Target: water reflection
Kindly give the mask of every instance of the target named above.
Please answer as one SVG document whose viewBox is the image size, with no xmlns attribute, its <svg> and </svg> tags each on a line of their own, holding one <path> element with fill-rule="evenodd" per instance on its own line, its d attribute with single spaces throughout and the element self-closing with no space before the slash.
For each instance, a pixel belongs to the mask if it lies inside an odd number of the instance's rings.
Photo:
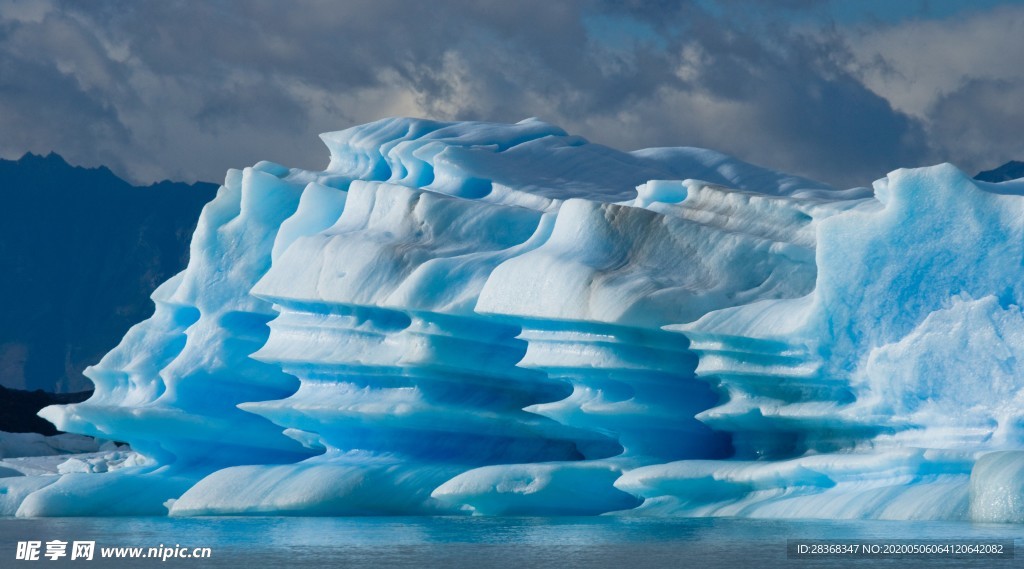
<svg viewBox="0 0 1024 569">
<path fill-rule="evenodd" d="M 177 545 L 214 548 L 212 560 L 169 559 L 161 565 L 177 567 L 323 567 L 503 567 L 525 569 L 536 567 L 640 568 L 651 567 L 836 567 L 857 566 L 998 567 L 1021 566 L 1012 560 L 874 559 L 805 561 L 786 559 L 787 539 L 1008 539 L 1020 536 L 1020 526 L 1010 525 L 927 522 L 791 521 L 731 519 L 659 519 L 628 517 L 551 518 L 473 518 L 469 517 L 403 518 L 114 518 L 0 519 L 0 567 L 14 560 L 18 540 L 96 540 L 97 556 L 102 547 L 152 547 Z M 94 559 L 90 567 L 152 567 L 156 559 Z M 45 559 L 47 566 L 75 563 L 64 558 L 55 563 Z"/>
</svg>

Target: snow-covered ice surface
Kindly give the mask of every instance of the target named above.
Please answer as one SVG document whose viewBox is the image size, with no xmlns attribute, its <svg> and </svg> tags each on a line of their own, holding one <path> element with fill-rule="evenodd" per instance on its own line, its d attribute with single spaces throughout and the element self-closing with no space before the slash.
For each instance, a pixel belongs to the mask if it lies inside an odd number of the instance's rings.
<svg viewBox="0 0 1024 569">
<path fill-rule="evenodd" d="M 103 448 L 107 449 L 117 446 L 106 441 L 99 441 L 95 438 L 73 434 L 61 434 L 54 436 L 47 436 L 37 433 L 11 433 L 0 431 L 0 460 L 11 458 L 32 457 L 39 457 L 96 452 Z"/>
<path fill-rule="evenodd" d="M 950 165 L 892 172 L 869 188 L 842 189 L 757 167 L 709 150 L 679 147 L 620 153 L 533 119 L 512 125 L 389 119 L 321 136 L 332 154 L 327 170 L 315 173 L 264 162 L 229 175 L 198 221 L 188 268 L 155 291 L 156 311 L 87 374 L 97 386 L 90 400 L 41 412 L 63 430 L 128 442 L 147 460 L 108 472 L 69 466 L 47 478 L 56 482 L 5 494 L 19 516 L 289 514 L 293 515 L 522 514 L 597 514 L 1024 521 L 1024 182 L 977 183 Z"/>
<path fill-rule="evenodd" d="M 133 451 L 127 446 L 74 434 L 62 434 L 47 437 L 37 433 L 14 433 L 0 432 L 0 516 L 13 516 L 29 494 L 58 481 L 65 475 L 73 473 L 102 473 L 143 466 L 148 462 L 146 458 Z"/>
</svg>

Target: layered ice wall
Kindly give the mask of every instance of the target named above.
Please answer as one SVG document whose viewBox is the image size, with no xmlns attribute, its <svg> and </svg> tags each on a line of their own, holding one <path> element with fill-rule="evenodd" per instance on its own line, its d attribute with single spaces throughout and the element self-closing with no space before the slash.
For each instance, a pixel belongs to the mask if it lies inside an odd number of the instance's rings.
<svg viewBox="0 0 1024 569">
<path fill-rule="evenodd" d="M 1019 491 L 1007 482 L 1020 476 L 1023 379 L 1017 361 L 1024 352 L 1020 311 L 1024 221 L 1021 183 L 994 185 L 972 181 L 949 164 L 925 169 L 896 171 L 874 185 L 876 198 L 849 212 L 820 221 L 816 254 L 818 276 L 813 294 L 795 300 L 763 301 L 709 313 L 696 322 L 669 327 L 687 334 L 700 358 L 697 372 L 727 393 L 727 401 L 698 415 L 699 421 L 732 433 L 738 454 L 725 471 L 710 463 L 679 462 L 633 470 L 616 482 L 618 488 L 647 497 L 643 509 L 664 513 L 778 516 L 1022 520 Z M 979 460 L 994 450 L 1011 453 L 1000 462 Z"/>
<path fill-rule="evenodd" d="M 951 166 L 896 171 L 870 189 L 836 190 L 812 181 L 765 170 L 712 151 L 682 148 L 621 152 L 588 142 L 535 119 L 512 125 L 391 119 L 323 135 L 332 159 L 321 173 L 264 163 L 232 173 L 199 222 L 188 269 L 153 293 L 158 310 L 89 373 L 98 390 L 91 400 L 42 412 L 62 429 L 129 442 L 148 459 L 143 465 L 102 474 L 70 473 L 43 481 L 0 478 L 0 486 L 20 499 L 19 516 L 111 513 L 356 515 L 433 513 L 715 515 L 1024 520 L 1022 413 L 1024 334 L 1020 284 L 1024 255 L 1023 185 L 975 183 Z M 129 505 L 118 499 L 127 491 L 143 496 Z"/>
</svg>

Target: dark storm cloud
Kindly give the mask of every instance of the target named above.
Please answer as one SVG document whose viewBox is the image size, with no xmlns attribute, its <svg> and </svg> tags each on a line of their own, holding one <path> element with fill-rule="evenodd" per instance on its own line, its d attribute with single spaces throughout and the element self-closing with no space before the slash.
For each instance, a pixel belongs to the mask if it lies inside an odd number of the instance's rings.
<svg viewBox="0 0 1024 569">
<path fill-rule="evenodd" d="M 20 25 L 3 22 L 0 26 L 0 114 L 0 129 L 3 145 L 19 153 L 29 151 L 44 153 L 55 148 L 58 142 L 85 161 L 96 162 L 107 160 L 114 165 L 120 164 L 116 153 L 122 151 L 130 140 L 129 132 L 117 118 L 117 109 L 102 97 L 90 94 L 91 87 L 70 74 L 63 72 L 57 54 L 92 40 L 87 36 L 82 36 L 78 28 L 57 23 L 48 30 L 55 33 L 38 37 L 39 26 L 35 24 Z M 93 69 L 93 75 L 102 76 L 105 71 Z M 83 67 L 97 63 L 84 60 Z"/>
<path fill-rule="evenodd" d="M 1024 122 L 1020 101 L 1024 100 L 1024 66 L 1019 65 L 1024 49 L 1024 5 L 1017 3 L 947 20 L 911 22 L 901 26 L 869 30 L 850 41 L 854 55 L 850 68 L 875 92 L 889 100 L 894 107 L 919 121 L 926 133 L 929 161 L 952 161 L 971 173 L 996 167 L 1007 161 L 1024 158 L 1024 139 L 1020 135 Z"/>
<path fill-rule="evenodd" d="M 971 165 L 973 170 L 989 169 L 1012 160 L 1020 160 L 1024 155 L 1024 115 L 1020 105 L 1024 98 L 1024 81 L 975 79 L 968 82 L 955 91 L 940 98 L 929 111 L 935 139 L 943 141 L 956 141 L 956 145 L 946 144 L 937 151 L 945 155 L 944 160 L 952 160 Z"/>
<path fill-rule="evenodd" d="M 752 161 L 842 185 L 866 184 L 895 167 L 924 164 L 936 153 L 925 137 L 926 120 L 894 109 L 878 88 L 868 88 L 854 40 L 820 24 L 790 31 L 785 14 L 811 6 L 802 0 L 787 2 L 787 9 L 773 15 L 744 0 L 732 0 L 713 5 L 677 2 L 450 2 L 314 1 L 178 2 L 28 3 L 0 1 L 0 128 L 0 154 L 55 150 L 80 164 L 107 164 L 135 180 L 220 178 L 224 170 L 266 159 L 303 167 L 324 167 L 327 156 L 315 134 L 401 113 L 438 118 L 514 121 L 534 115 L 599 142 L 622 148 L 686 145 L 712 147 Z"/>
</svg>

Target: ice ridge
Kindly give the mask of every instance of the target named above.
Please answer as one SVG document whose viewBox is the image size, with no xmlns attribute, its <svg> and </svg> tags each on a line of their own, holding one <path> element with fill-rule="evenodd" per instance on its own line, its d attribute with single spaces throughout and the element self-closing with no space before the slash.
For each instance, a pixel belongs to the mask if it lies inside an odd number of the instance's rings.
<svg viewBox="0 0 1024 569">
<path fill-rule="evenodd" d="M 97 391 L 86 403 L 45 408 L 42 414 L 63 430 L 128 442 L 147 459 L 112 472 L 0 478 L 0 487 L 19 497 L 18 516 L 133 514 L 209 515 L 574 514 L 696 515 L 1021 521 L 1024 453 L 1023 377 L 1024 186 L 973 181 L 951 165 L 892 172 L 869 188 L 842 189 L 757 167 L 707 149 L 671 148 L 624 152 L 594 144 L 536 119 L 508 124 L 389 119 L 321 136 L 332 155 L 325 171 L 304 171 L 266 162 L 231 172 L 198 221 L 188 268 L 154 292 L 155 312 L 88 373 Z"/>
</svg>

